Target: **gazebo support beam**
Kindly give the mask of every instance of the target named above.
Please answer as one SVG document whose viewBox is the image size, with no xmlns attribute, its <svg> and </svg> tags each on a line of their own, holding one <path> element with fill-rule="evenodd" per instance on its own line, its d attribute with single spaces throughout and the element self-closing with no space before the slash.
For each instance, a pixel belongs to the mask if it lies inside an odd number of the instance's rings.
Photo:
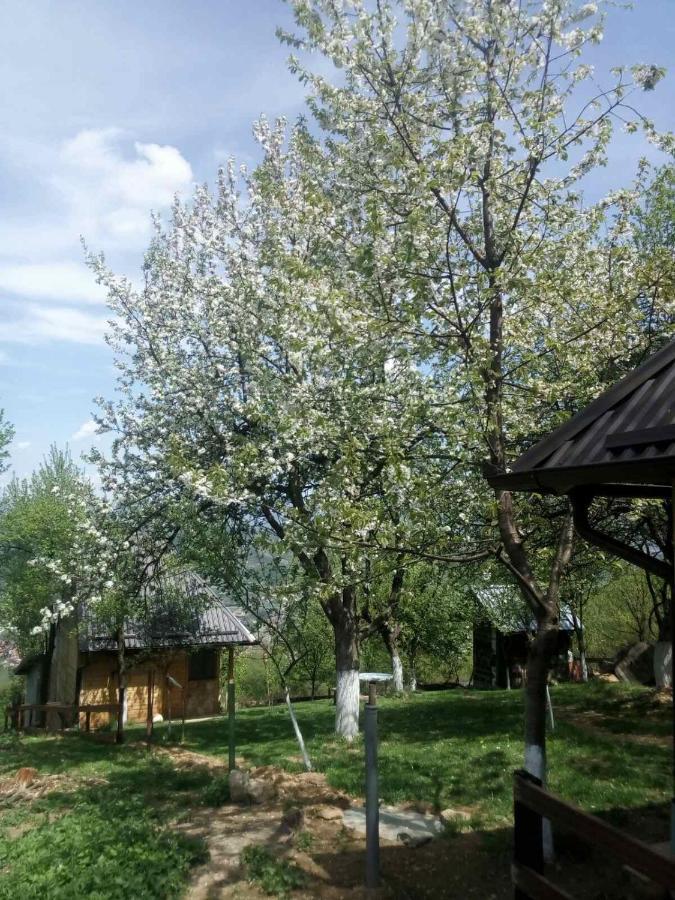
<svg viewBox="0 0 675 900">
<path fill-rule="evenodd" d="M 674 478 L 671 493 L 671 498 L 668 511 L 669 517 L 669 529 L 672 547 L 671 584 L 670 623 L 671 655 L 671 679 L 673 727 L 672 738 L 673 743 L 672 752 L 673 780 L 671 802 L 671 821 L 670 841 L 671 853 L 675 855 L 675 480 Z"/>
<path fill-rule="evenodd" d="M 586 489 L 576 489 L 570 492 L 575 528 L 579 535 L 590 543 L 641 568 L 669 582 L 673 581 L 673 566 L 666 561 L 653 557 L 622 542 L 602 532 L 590 525 L 588 517 L 588 510 L 597 494 Z"/>
</svg>

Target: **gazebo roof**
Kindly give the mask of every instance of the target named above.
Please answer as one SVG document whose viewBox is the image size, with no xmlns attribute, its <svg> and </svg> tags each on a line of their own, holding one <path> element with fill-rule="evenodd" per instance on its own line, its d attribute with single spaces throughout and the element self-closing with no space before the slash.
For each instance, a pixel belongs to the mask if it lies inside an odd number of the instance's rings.
<svg viewBox="0 0 675 900">
<path fill-rule="evenodd" d="M 488 475 L 491 486 L 507 490 L 564 493 L 583 485 L 653 485 L 656 493 L 672 485 L 675 478 L 675 340 L 661 350 L 561 426 L 524 453 L 508 472 Z"/>
</svg>

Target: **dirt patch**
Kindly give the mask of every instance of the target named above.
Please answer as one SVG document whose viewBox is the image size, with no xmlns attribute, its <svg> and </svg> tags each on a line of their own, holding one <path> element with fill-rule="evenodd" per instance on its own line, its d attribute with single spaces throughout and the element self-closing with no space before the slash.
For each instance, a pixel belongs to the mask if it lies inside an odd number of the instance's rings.
<svg viewBox="0 0 675 900">
<path fill-rule="evenodd" d="M 181 768 L 200 767 L 218 771 L 221 773 L 227 773 L 227 765 L 216 757 L 188 750 L 178 746 L 162 747 L 152 745 L 152 749 L 156 754 L 168 756 L 177 768 Z M 244 762 L 240 757 L 236 761 L 238 766 Z"/>
<path fill-rule="evenodd" d="M 265 845 L 276 859 L 288 861 L 304 873 L 306 887 L 293 891 L 293 898 L 308 898 L 365 900 L 454 897 L 505 900 L 511 893 L 507 856 L 495 886 L 494 878 L 495 860 L 493 848 L 484 845 L 478 834 L 458 834 L 454 839 L 440 839 L 425 847 L 411 848 L 396 840 L 381 839 L 382 885 L 376 892 L 364 889 L 365 857 L 365 837 L 343 827 L 342 812 L 350 806 L 350 797 L 331 787 L 322 773 L 290 773 L 274 766 L 261 766 L 249 770 L 250 777 L 274 784 L 274 799 L 262 804 L 243 806 L 230 804 L 214 809 L 191 809 L 175 827 L 182 833 L 205 840 L 210 860 L 194 870 L 187 895 L 188 900 L 210 900 L 214 898 L 259 898 L 265 896 L 255 885 L 248 882 L 246 873 L 239 860 L 241 852 L 250 844 Z M 180 754 L 183 764 L 203 764 L 199 754 Z"/>
<path fill-rule="evenodd" d="M 64 793 L 71 793 L 85 786 L 101 785 L 106 783 L 105 778 L 87 777 L 74 777 L 68 774 L 40 775 L 35 772 L 30 778 L 26 778 L 24 769 L 0 782 L 0 805 L 6 805 L 15 802 L 31 802 L 48 794 L 57 791 Z"/>
<path fill-rule="evenodd" d="M 275 787 L 274 798 L 263 804 L 192 809 L 175 827 L 185 834 L 203 839 L 209 851 L 209 861 L 194 870 L 186 897 L 190 900 L 212 900 L 216 898 L 259 900 L 266 895 L 254 884 L 249 883 L 239 855 L 250 843 L 265 846 L 275 860 L 286 860 L 303 872 L 306 885 L 290 894 L 298 900 L 440 900 L 510 900 L 514 892 L 509 879 L 513 837 L 509 825 L 487 832 L 462 827 L 419 847 L 407 846 L 400 841 L 381 839 L 380 852 L 382 880 L 379 889 L 369 892 L 364 888 L 365 862 L 365 837 L 344 827 L 341 813 L 351 802 L 347 796 L 332 788 L 321 773 L 292 774 L 271 765 L 249 769 L 251 777 L 267 781 Z M 550 869 L 550 877 L 581 900 L 633 899 L 637 896 L 620 865 L 560 834 L 558 862 Z M 641 828 L 647 836 L 653 825 L 655 834 L 663 831 L 660 810 L 645 810 Z M 201 764 L 200 754 L 195 754 L 194 764 Z"/>
</svg>

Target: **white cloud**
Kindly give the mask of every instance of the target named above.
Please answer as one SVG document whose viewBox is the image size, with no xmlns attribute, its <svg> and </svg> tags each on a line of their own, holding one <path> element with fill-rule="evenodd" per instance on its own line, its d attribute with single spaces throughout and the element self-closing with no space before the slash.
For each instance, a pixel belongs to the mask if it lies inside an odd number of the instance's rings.
<svg viewBox="0 0 675 900">
<path fill-rule="evenodd" d="M 90 419 L 83 423 L 71 437 L 72 442 L 76 442 L 91 438 L 97 435 L 98 427 L 97 423 L 94 420 Z"/>
<path fill-rule="evenodd" d="M 150 212 L 163 210 L 170 205 L 176 193 L 189 191 L 194 180 L 191 166 L 176 147 L 135 141 L 132 153 L 125 153 L 123 133 L 117 129 L 83 130 L 60 147 L 56 161 L 56 168 L 49 180 L 70 209 L 70 218 L 79 234 L 83 234 L 89 243 L 100 245 L 103 249 L 115 247 L 138 250 L 144 248 L 150 234 Z"/>
<path fill-rule="evenodd" d="M 17 310 L 16 315 L 3 321 L 0 331 L 0 341 L 29 344 L 41 344 L 51 340 L 58 340 L 83 344 L 102 344 L 109 316 L 95 315 L 75 308 L 58 306 L 46 306 L 38 304 L 29 304 Z"/>
<path fill-rule="evenodd" d="M 19 181 L 24 177 L 40 189 L 39 205 L 24 207 L 16 218 L 5 216 L 0 226 L 0 288 L 8 297 L 0 301 L 0 343 L 42 344 L 53 341 L 100 345 L 106 328 L 107 316 L 75 308 L 80 304 L 104 304 L 105 294 L 85 265 L 79 235 L 83 235 L 91 249 L 111 255 L 117 271 L 136 267 L 139 253 L 146 248 L 152 231 L 151 212 L 164 213 L 178 192 L 190 192 L 194 180 L 191 166 L 176 147 L 154 143 L 130 142 L 119 129 L 82 130 L 71 139 L 53 147 L 29 142 L 11 144 L 9 161 Z"/>
<path fill-rule="evenodd" d="M 16 448 L 20 450 L 24 450 L 29 448 L 31 446 L 31 442 L 29 441 L 20 441 L 16 443 Z"/>
<path fill-rule="evenodd" d="M 68 302 L 103 303 L 106 298 L 105 289 L 96 283 L 93 274 L 83 263 L 79 264 L 68 261 L 55 261 L 57 262 L 0 264 L 0 286 L 10 293 L 36 300 L 56 300 Z"/>
</svg>

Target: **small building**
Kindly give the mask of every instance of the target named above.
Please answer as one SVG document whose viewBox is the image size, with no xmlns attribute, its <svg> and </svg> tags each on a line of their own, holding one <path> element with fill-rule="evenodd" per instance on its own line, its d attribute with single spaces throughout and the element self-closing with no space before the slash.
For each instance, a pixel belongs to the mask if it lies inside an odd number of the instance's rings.
<svg viewBox="0 0 675 900">
<path fill-rule="evenodd" d="M 521 687 L 526 667 L 530 640 L 536 629 L 536 622 L 516 593 L 505 587 L 494 586 L 474 592 L 477 610 L 473 628 L 473 670 L 472 683 L 475 688 L 482 689 Z M 574 632 L 573 612 L 564 607 L 561 612 L 556 651 L 560 673 L 567 673 L 567 662 Z"/>
<path fill-rule="evenodd" d="M 221 654 L 224 649 L 258 643 L 245 623 L 241 611 L 228 606 L 214 589 L 193 572 L 183 572 L 172 579 L 172 602 L 156 601 L 147 621 L 126 621 L 124 631 L 124 662 L 127 686 L 123 719 L 129 723 L 145 723 L 151 696 L 153 714 L 168 718 L 196 718 L 217 715 L 221 710 Z M 36 704 L 47 701 L 77 705 L 96 705 L 117 703 L 120 683 L 117 638 L 110 630 L 89 613 L 61 620 L 56 630 L 50 664 L 46 665 L 46 654 L 34 655 L 23 659 L 15 671 L 26 676 L 25 703 Z M 91 715 L 92 728 L 107 725 L 111 714 L 100 712 Z M 49 682 L 45 691 L 43 682 L 47 670 Z"/>
</svg>

